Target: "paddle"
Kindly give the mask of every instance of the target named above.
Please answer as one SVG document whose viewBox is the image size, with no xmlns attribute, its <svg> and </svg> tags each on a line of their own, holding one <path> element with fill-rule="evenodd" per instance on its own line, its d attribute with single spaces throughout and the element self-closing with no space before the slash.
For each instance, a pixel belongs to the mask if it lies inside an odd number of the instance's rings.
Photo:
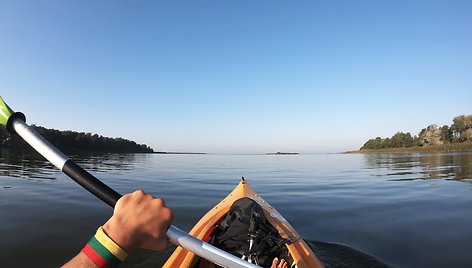
<svg viewBox="0 0 472 268">
<path fill-rule="evenodd" d="M 79 184 L 84 188 L 112 207 L 114 206 L 121 195 L 82 168 L 46 140 L 26 124 L 26 119 L 24 114 L 20 112 L 15 112 L 0 98 L 0 124 L 6 125 L 8 131 L 12 134 L 17 134 L 21 137 L 37 151 L 56 167 Z M 259 267 L 213 246 L 207 243 L 193 237 L 171 224 L 166 234 L 169 241 L 174 244 L 182 247 L 214 263 L 224 267 Z"/>
</svg>

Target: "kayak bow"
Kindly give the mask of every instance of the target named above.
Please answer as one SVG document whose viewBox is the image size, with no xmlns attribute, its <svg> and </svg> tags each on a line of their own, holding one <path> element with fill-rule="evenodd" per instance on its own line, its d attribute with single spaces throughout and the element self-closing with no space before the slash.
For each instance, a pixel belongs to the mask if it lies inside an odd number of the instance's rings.
<svg viewBox="0 0 472 268">
<path fill-rule="evenodd" d="M 263 209 L 265 218 L 272 226 L 276 228 L 282 238 L 287 239 L 290 243 L 286 244 L 292 261 L 292 267 L 303 268 L 314 268 L 323 267 L 317 258 L 314 253 L 301 237 L 280 213 L 257 194 L 243 178 L 232 192 L 205 215 L 200 220 L 194 227 L 189 234 L 200 239 L 204 239 L 209 237 L 209 235 L 227 214 L 234 202 L 239 199 L 246 197 L 251 199 L 258 203 Z M 164 265 L 163 268 L 186 267 L 198 267 L 199 257 L 193 253 L 179 247 L 173 253 Z"/>
</svg>

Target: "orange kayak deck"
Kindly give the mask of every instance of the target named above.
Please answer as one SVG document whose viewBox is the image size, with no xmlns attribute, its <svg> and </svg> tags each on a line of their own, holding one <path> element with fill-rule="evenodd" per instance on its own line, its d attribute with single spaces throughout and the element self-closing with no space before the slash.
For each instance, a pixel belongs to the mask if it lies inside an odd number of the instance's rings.
<svg viewBox="0 0 472 268">
<path fill-rule="evenodd" d="M 243 178 L 232 192 L 200 219 L 200 220 L 189 233 L 191 235 L 199 239 L 203 239 L 208 232 L 225 217 L 233 203 L 237 200 L 243 197 L 247 197 L 252 199 L 262 206 L 265 216 L 269 223 L 279 231 L 280 236 L 291 241 L 291 243 L 286 245 L 293 260 L 292 267 L 305 268 L 312 268 L 323 267 L 321 263 L 317 258 L 314 253 L 294 229 L 281 214 L 258 195 Z M 182 248 L 178 247 L 169 258 L 163 267 L 165 268 L 186 267 L 194 267 L 200 257 Z"/>
</svg>

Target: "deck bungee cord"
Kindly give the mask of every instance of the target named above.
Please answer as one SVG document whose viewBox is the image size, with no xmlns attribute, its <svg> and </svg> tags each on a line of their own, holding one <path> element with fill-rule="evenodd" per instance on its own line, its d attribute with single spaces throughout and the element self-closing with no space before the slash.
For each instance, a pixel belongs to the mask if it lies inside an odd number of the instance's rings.
<svg viewBox="0 0 472 268">
<path fill-rule="evenodd" d="M 17 134 L 38 152 L 56 167 L 88 191 L 113 208 L 118 200 L 123 196 L 86 171 L 40 135 L 26 123 L 26 118 L 24 114 L 20 112 L 14 112 L 0 96 L 0 124 L 6 125 L 8 131 L 13 135 Z M 234 268 L 251 268 L 259 267 L 220 249 L 210 244 L 200 240 L 192 236 L 176 227 L 171 224 L 166 233 L 168 240 L 175 245 L 183 248 L 203 258 L 223 267 Z"/>
</svg>

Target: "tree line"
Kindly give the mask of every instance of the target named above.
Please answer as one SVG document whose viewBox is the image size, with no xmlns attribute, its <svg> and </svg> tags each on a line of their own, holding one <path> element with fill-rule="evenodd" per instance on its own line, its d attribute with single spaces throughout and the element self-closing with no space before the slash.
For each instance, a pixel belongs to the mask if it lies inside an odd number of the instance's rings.
<svg viewBox="0 0 472 268">
<path fill-rule="evenodd" d="M 359 150 L 369 149 L 402 148 L 420 146 L 429 146 L 453 143 L 457 143 L 472 142 L 472 115 L 462 115 L 454 117 L 453 122 L 450 126 L 446 125 L 439 127 L 434 124 L 432 124 L 422 129 L 418 135 L 413 136 L 409 133 L 398 132 L 389 138 L 384 138 L 378 137 L 374 139 L 369 139 Z"/>
<path fill-rule="evenodd" d="M 62 131 L 53 129 L 49 129 L 39 126 L 31 125 L 31 127 L 52 144 L 61 150 L 67 151 L 96 152 L 110 152 L 133 153 L 149 153 L 154 152 L 152 148 L 144 144 L 138 144 L 133 141 L 121 138 L 116 138 L 104 137 L 100 135 L 82 132 L 68 131 Z M 5 126 L 1 125 L 0 128 L 0 148 L 27 149 L 32 148 L 22 139 L 17 135 L 10 135 Z"/>
</svg>

